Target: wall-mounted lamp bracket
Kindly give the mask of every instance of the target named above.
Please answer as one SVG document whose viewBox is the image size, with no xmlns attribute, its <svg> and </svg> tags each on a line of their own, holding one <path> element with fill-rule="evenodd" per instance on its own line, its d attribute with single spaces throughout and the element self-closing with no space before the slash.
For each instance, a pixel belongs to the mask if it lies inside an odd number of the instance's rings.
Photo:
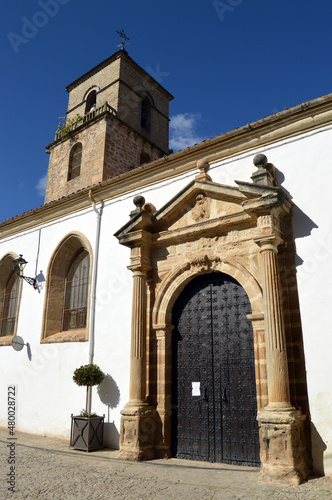
<svg viewBox="0 0 332 500">
<path fill-rule="evenodd" d="M 23 279 L 36 290 L 38 290 L 38 286 L 36 278 L 28 277 L 23 275 L 23 271 L 25 267 L 28 262 L 24 259 L 22 254 L 20 254 L 18 258 L 12 261 L 14 265 L 14 270 L 19 278 Z"/>
</svg>

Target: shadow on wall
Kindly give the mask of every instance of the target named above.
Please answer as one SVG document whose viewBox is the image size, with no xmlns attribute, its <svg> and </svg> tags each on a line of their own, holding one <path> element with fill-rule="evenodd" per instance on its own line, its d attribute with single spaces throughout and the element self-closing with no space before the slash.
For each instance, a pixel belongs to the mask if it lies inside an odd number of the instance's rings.
<svg viewBox="0 0 332 500">
<path fill-rule="evenodd" d="M 119 441 L 120 435 L 115 425 L 114 421 L 112 422 L 105 422 L 104 425 L 104 443 L 105 447 L 117 450 L 118 448 L 119 450 Z"/>
<path fill-rule="evenodd" d="M 324 452 L 327 447 L 325 443 L 322 439 L 315 426 L 312 422 L 311 425 L 311 430 L 312 450 L 313 466 L 314 470 L 313 471 L 316 475 L 323 476 L 324 474 Z"/>
<path fill-rule="evenodd" d="M 293 208 L 293 233 L 294 239 L 309 236 L 314 228 L 319 228 L 296 204 Z M 293 200 L 291 193 L 281 184 L 284 182 L 285 178 L 284 174 L 275 167 L 275 174 L 278 184 L 281 188 L 284 193 L 292 200 Z"/>
<path fill-rule="evenodd" d="M 313 229 L 317 229 L 318 227 L 299 207 L 295 205 L 292 211 L 293 215 L 292 217 L 293 235 L 295 243 L 298 238 L 310 236 Z M 295 258 L 295 267 L 301 266 L 304 262 L 302 258 L 296 253 Z"/>
<path fill-rule="evenodd" d="M 104 440 L 105 446 L 115 449 L 119 449 L 119 433 L 115 425 L 115 423 L 110 421 L 111 415 L 111 410 L 117 407 L 120 401 L 120 391 L 118 386 L 114 379 L 108 374 L 106 374 L 104 380 L 98 387 L 97 391 L 100 399 L 103 404 L 107 405 L 108 408 L 106 420 L 104 424 Z"/>
<path fill-rule="evenodd" d="M 277 182 L 277 185 L 281 187 L 282 183 L 284 182 L 285 178 L 284 174 L 279 169 L 274 166 L 274 175 Z M 283 191 L 287 194 L 287 196 L 291 198 L 291 196 L 289 192 L 283 187 L 282 186 Z"/>
<path fill-rule="evenodd" d="M 301 319 L 298 298 L 297 286 L 305 287 L 305 279 L 309 281 L 318 266 L 325 258 L 327 242 L 322 242 L 318 251 L 312 253 L 305 261 L 296 253 L 294 256 L 293 266 L 297 285 L 293 288 L 293 292 L 290 296 L 292 307 L 292 313 L 294 320 L 294 327 L 291 328 L 291 343 L 296 342 L 292 347 L 292 353 L 293 361 L 290 372 L 293 378 L 293 393 L 296 402 L 297 395 L 302 397 L 302 401 L 297 405 L 302 407 L 302 411 L 310 416 L 309 402 L 307 390 L 307 374 L 305 366 L 305 354 L 304 350 L 302 330 L 301 326 L 297 329 L 296 324 L 301 325 Z M 308 439 L 311 439 L 311 452 L 314 474 L 320 476 L 324 475 L 324 453 L 327 447 L 313 423 L 308 418 L 306 428 L 308 432 Z M 292 210 L 291 227 L 292 225 L 292 241 L 295 242 L 295 251 L 296 249 L 296 241 L 301 238 L 305 238 L 311 236 L 314 229 L 318 229 L 318 225 L 295 204 Z M 292 278 L 292 264 L 290 260 L 287 260 L 287 267 L 286 278 L 291 282 L 295 282 Z M 279 185 L 285 180 L 285 176 L 281 172 L 277 171 L 277 178 Z M 291 200 L 293 196 L 283 187 L 281 188 Z M 311 239 L 317 240 L 317 234 L 314 238 L 309 238 L 308 242 L 309 246 Z M 305 270 L 301 266 L 305 263 Z M 297 320 L 295 314 L 299 314 Z M 307 443 L 310 448 L 310 441 Z"/>
<path fill-rule="evenodd" d="M 294 239 L 310 236 L 313 229 L 317 229 L 318 228 L 317 224 L 313 221 L 296 205 L 293 208 L 293 233 Z"/>
<path fill-rule="evenodd" d="M 318 227 L 316 223 L 312 220 L 295 204 L 292 211 L 292 217 L 293 237 L 295 242 L 296 239 L 306 237 L 311 235 L 313 229 L 317 229 Z M 275 167 L 275 174 L 278 184 L 281 188 L 284 193 L 292 200 L 293 197 L 285 187 L 280 185 L 284 182 L 285 178 L 284 174 Z M 297 267 L 303 264 L 303 259 L 296 253 L 295 259 L 295 263 L 296 267 Z"/>
</svg>

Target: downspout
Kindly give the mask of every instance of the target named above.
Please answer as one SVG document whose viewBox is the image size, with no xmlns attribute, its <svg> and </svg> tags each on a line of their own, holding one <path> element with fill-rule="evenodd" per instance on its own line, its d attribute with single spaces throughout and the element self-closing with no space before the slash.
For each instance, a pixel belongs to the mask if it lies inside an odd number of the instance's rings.
<svg viewBox="0 0 332 500">
<path fill-rule="evenodd" d="M 89 198 L 92 203 L 92 208 L 96 214 L 96 227 L 95 248 L 93 261 L 92 276 L 91 284 L 90 301 L 90 310 L 89 333 L 89 364 L 93 362 L 94 353 L 95 333 L 95 316 L 96 294 L 97 272 L 98 267 L 99 251 L 100 238 L 101 220 L 102 213 L 103 207 L 103 201 L 99 211 L 96 207 L 96 201 L 92 194 L 92 190 L 89 190 Z M 88 393 L 87 410 L 90 415 L 91 411 L 92 387 L 90 385 L 88 388 Z"/>
</svg>

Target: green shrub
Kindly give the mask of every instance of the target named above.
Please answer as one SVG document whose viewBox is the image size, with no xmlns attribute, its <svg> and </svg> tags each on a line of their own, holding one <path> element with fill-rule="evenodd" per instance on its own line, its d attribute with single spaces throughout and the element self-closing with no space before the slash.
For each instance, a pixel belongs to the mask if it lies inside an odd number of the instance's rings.
<svg viewBox="0 0 332 500">
<path fill-rule="evenodd" d="M 97 365 L 93 364 L 89 364 L 87 365 L 83 365 L 78 368 L 74 371 L 73 379 L 76 384 L 80 386 L 92 386 L 99 385 L 104 379 L 105 375 Z"/>
<path fill-rule="evenodd" d="M 59 122 L 57 132 L 59 133 L 59 137 L 63 140 L 67 139 L 70 135 L 72 131 L 79 123 L 83 121 L 83 117 L 81 115 L 77 114 L 74 118 L 66 119 L 66 117 L 64 116 L 58 118 L 62 121 Z"/>
</svg>

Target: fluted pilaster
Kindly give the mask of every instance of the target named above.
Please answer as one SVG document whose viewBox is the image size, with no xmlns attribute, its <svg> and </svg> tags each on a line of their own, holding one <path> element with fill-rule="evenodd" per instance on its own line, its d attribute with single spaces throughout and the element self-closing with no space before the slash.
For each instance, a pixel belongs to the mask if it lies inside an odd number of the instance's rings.
<svg viewBox="0 0 332 500">
<path fill-rule="evenodd" d="M 281 308 L 279 283 L 277 263 L 277 246 L 279 243 L 275 236 L 268 236 L 255 241 L 261 248 L 263 292 L 264 314 L 266 349 L 268 386 L 269 403 L 268 407 L 288 410 L 292 409 L 290 402 L 289 377 L 288 371 L 286 341 Z"/>
<path fill-rule="evenodd" d="M 131 359 L 130 382 L 130 390 L 129 394 L 130 398 L 130 402 L 134 402 L 135 404 L 145 402 L 146 394 L 146 382 L 145 377 L 146 365 L 145 361 L 146 307 L 146 277 L 144 272 L 140 269 L 133 269 L 133 291 L 132 312 L 131 335 Z"/>
<path fill-rule="evenodd" d="M 306 417 L 293 408 L 290 401 L 290 394 L 286 340 L 282 314 L 277 257 L 277 247 L 282 241 L 274 235 L 268 235 L 254 241 L 260 246 L 260 254 L 262 269 L 263 296 L 267 375 L 269 403 L 258 417 L 261 427 L 261 437 L 262 441 L 261 452 L 262 469 L 260 475 L 261 480 L 280 480 L 298 484 L 306 478 L 309 472 L 307 451 L 303 445 L 304 441 L 304 430 L 303 423 Z"/>
<path fill-rule="evenodd" d="M 129 400 L 121 412 L 120 447 L 119 455 L 124 458 L 134 460 L 145 460 L 155 458 L 155 448 L 154 450 L 155 437 L 158 427 L 155 409 L 150 406 L 146 400 L 146 305 L 147 301 L 146 296 L 146 274 L 142 267 L 130 266 L 130 268 L 133 272 L 133 292 L 131 338 L 130 381 Z"/>
<path fill-rule="evenodd" d="M 165 457 L 170 457 L 171 435 L 171 387 L 172 379 L 171 350 L 172 335 L 173 325 L 165 325 L 156 327 L 157 353 L 157 398 L 158 404 L 157 409 L 161 421 L 162 441 L 159 445 L 160 456 Z"/>
</svg>

